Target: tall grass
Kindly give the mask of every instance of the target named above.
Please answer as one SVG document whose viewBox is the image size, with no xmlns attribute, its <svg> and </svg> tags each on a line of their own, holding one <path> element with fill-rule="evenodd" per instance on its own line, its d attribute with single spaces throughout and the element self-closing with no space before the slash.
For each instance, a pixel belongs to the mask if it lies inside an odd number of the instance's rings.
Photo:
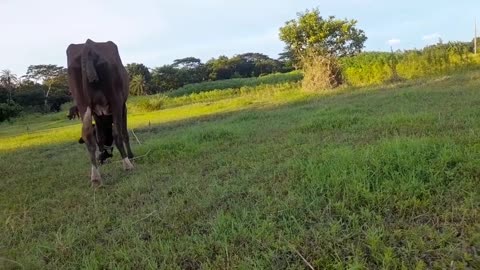
<svg viewBox="0 0 480 270">
<path fill-rule="evenodd" d="M 394 53 L 380 52 L 366 52 L 358 55 L 341 59 L 342 71 L 343 76 L 347 84 L 354 86 L 364 86 L 380 84 L 391 80 L 393 76 L 392 69 L 392 65 L 396 66 L 397 74 L 400 78 L 407 79 L 415 79 L 434 76 L 438 76 L 450 73 L 480 68 L 480 56 L 473 55 L 469 50 L 468 44 L 458 43 L 451 43 L 447 44 L 439 44 L 427 47 L 421 50 L 398 51 Z"/>
<path fill-rule="evenodd" d="M 281 73 L 271 74 L 264 76 L 253 78 L 241 78 L 224 80 L 204 82 L 200 83 L 186 85 L 176 90 L 167 93 L 167 95 L 173 97 L 214 90 L 219 90 L 235 88 L 248 87 L 253 87 L 265 84 L 268 85 L 279 84 L 291 82 L 297 82 L 301 80 L 303 76 L 300 71 L 293 71 L 288 73 Z"/>
<path fill-rule="evenodd" d="M 274 92 L 290 91 L 291 89 L 298 88 L 298 83 L 283 83 L 275 85 L 264 84 L 257 86 L 242 86 L 238 88 L 220 89 L 215 89 L 213 90 L 177 96 L 172 96 L 161 94 L 154 95 L 135 98 L 128 105 L 130 111 L 137 112 L 146 112 L 169 108 L 187 105 L 197 103 L 206 103 L 218 101 L 223 99 L 239 97 L 252 97 L 262 95 L 268 95 Z"/>
</svg>

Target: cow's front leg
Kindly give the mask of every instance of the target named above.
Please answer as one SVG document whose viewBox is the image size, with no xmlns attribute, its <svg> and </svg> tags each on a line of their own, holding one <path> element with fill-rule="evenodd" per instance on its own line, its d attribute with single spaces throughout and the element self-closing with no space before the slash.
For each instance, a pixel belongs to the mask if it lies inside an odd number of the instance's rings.
<svg viewBox="0 0 480 270">
<path fill-rule="evenodd" d="M 99 187 L 102 183 L 102 179 L 100 174 L 99 167 L 97 161 L 97 146 L 95 142 L 95 139 L 93 134 L 90 135 L 90 136 L 86 138 L 85 142 L 89 153 L 91 165 L 91 183 L 93 187 Z"/>
<path fill-rule="evenodd" d="M 85 143 L 90 157 L 91 167 L 91 183 L 93 187 L 99 187 L 102 183 L 102 181 L 97 162 L 96 151 L 97 153 L 97 145 L 92 122 L 92 117 L 90 108 L 88 107 L 83 120 L 82 134 L 82 138 Z"/>
</svg>

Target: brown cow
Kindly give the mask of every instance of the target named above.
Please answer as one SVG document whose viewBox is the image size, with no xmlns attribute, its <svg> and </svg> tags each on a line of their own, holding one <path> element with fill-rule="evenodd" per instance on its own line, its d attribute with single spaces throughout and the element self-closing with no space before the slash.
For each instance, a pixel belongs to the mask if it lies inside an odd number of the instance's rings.
<svg viewBox="0 0 480 270">
<path fill-rule="evenodd" d="M 101 185 L 101 178 L 97 163 L 96 152 L 102 152 L 111 146 L 106 138 L 113 136 L 113 140 L 122 158 L 124 170 L 134 169 L 130 159 L 134 157 L 130 147 L 127 126 L 127 114 L 126 101 L 128 97 L 129 81 L 127 72 L 123 65 L 116 45 L 112 41 L 97 43 L 89 39 L 83 44 L 70 44 L 67 49 L 68 75 L 69 87 L 78 109 L 83 123 L 82 136 L 90 155 L 91 167 L 91 179 L 93 186 Z M 94 128 L 92 123 L 93 118 L 96 124 Z M 94 133 L 95 127 L 96 137 Z"/>
<path fill-rule="evenodd" d="M 67 116 L 69 120 L 76 119 L 74 118 L 79 118 L 80 120 L 79 110 L 78 112 L 78 107 L 76 106 L 71 106 L 69 110 L 69 114 Z"/>
</svg>

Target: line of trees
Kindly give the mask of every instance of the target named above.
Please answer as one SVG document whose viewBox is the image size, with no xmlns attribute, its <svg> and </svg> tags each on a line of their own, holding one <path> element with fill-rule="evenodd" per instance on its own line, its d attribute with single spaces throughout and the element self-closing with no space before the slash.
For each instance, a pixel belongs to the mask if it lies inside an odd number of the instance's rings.
<svg viewBox="0 0 480 270">
<path fill-rule="evenodd" d="M 136 63 L 125 65 L 131 80 L 130 92 L 134 95 L 151 94 L 169 91 L 177 89 L 187 84 L 236 78 L 258 77 L 264 75 L 280 72 L 288 72 L 294 69 L 289 58 L 283 56 L 278 59 L 273 59 L 266 55 L 259 53 L 244 53 L 232 57 L 222 56 L 210 60 L 203 64 L 200 59 L 193 57 L 188 57 L 174 60 L 172 64 L 162 66 L 151 69 L 142 64 Z"/>
<path fill-rule="evenodd" d="M 294 69 L 290 59 L 283 54 L 278 60 L 260 53 L 244 53 L 232 57 L 222 56 L 211 59 L 205 63 L 194 57 L 188 57 L 174 60 L 172 64 L 162 66 L 151 69 L 140 63 L 131 63 L 126 65 L 130 80 L 130 94 L 135 95 L 152 94 L 174 90 L 187 84 L 236 78 L 256 77 L 279 72 L 288 72 Z M 54 65 L 30 65 L 25 75 L 20 77 L 8 70 L 0 71 L 0 122 L 16 115 L 22 110 L 29 112 L 54 112 L 59 111 L 62 104 L 71 100 L 67 79 L 67 71 L 65 67 Z"/>
<path fill-rule="evenodd" d="M 4 70 L 0 72 L 0 122 L 16 116 L 22 111 L 38 112 L 59 111 L 62 104 L 68 102 L 71 98 L 68 90 L 66 69 L 62 67 L 54 65 L 30 65 L 25 76 L 19 77 L 8 70 Z"/>
</svg>

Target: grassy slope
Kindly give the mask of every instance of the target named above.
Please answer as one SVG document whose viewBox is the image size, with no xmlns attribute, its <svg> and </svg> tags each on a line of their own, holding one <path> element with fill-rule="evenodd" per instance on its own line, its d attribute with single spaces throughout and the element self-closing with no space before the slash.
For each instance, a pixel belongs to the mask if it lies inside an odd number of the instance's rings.
<svg viewBox="0 0 480 270">
<path fill-rule="evenodd" d="M 299 254 L 318 268 L 407 268 L 480 268 L 480 188 L 480 109 L 480 72 L 436 80 L 375 89 L 344 89 L 335 94 L 306 94 L 291 88 L 258 96 L 246 96 L 131 116 L 131 126 L 140 127 L 151 121 L 158 125 L 136 131 L 144 144 L 133 148 L 138 155 L 150 151 L 148 157 L 138 160 L 136 171 L 128 173 L 121 171 L 118 162 L 102 167 L 106 187 L 95 192 L 88 187 L 88 163 L 85 150 L 75 142 L 79 127 L 75 126 L 28 135 L 19 142 L 11 137 L 24 128 L 23 122 L 0 134 L 2 179 L 0 187 L 0 268 L 11 268 L 21 265 L 27 268 L 176 268 L 242 268 L 298 269 L 306 266 Z"/>
<path fill-rule="evenodd" d="M 185 86 L 167 93 L 167 96 L 174 97 L 214 90 L 221 90 L 234 88 L 249 87 L 253 87 L 261 85 L 269 85 L 300 81 L 303 77 L 303 74 L 299 71 L 294 71 L 286 73 L 276 73 L 263 76 L 259 77 L 243 78 L 236 78 L 224 80 L 210 81 L 185 85 Z"/>
</svg>

